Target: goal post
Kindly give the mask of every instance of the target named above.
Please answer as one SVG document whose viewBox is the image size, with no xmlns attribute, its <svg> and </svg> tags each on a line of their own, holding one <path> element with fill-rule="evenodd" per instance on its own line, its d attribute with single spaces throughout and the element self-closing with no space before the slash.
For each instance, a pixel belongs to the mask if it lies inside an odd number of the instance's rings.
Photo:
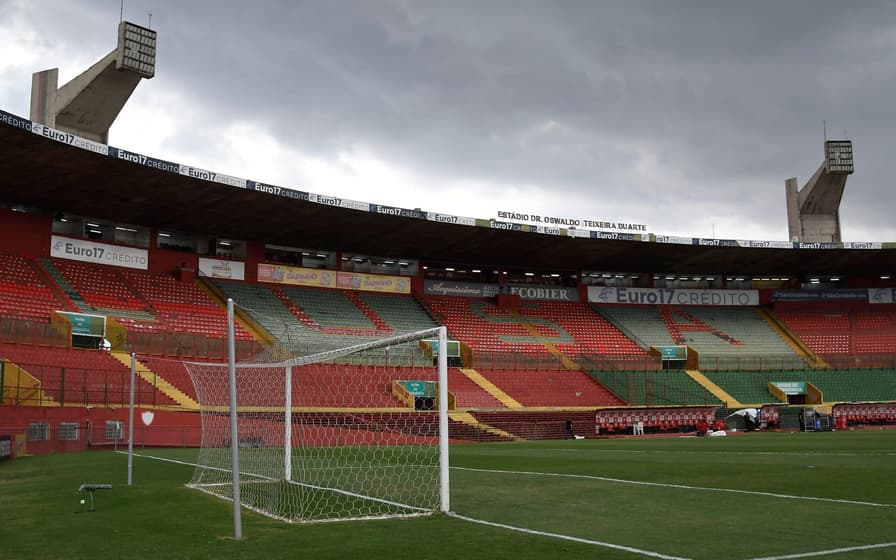
<svg viewBox="0 0 896 560">
<path fill-rule="evenodd" d="M 228 500 L 238 498 L 241 506 L 283 521 L 305 522 L 414 516 L 449 511 L 447 354 L 439 351 L 436 368 L 419 360 L 419 341 L 438 336 L 440 348 L 446 348 L 446 327 L 437 327 L 271 363 L 184 363 L 195 387 L 202 417 L 202 442 L 194 475 L 188 486 Z M 437 410 L 416 410 L 391 393 L 398 382 L 437 382 Z M 230 372 L 234 379 L 236 409 L 230 408 Z M 232 429 L 230 419 L 233 410 L 236 421 Z"/>
</svg>

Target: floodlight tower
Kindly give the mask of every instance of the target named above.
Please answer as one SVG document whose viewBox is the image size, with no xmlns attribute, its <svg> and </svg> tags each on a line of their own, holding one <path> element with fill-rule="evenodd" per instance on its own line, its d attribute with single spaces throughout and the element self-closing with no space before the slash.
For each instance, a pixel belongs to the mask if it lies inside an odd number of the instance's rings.
<svg viewBox="0 0 896 560">
<path fill-rule="evenodd" d="M 791 241 L 808 242 L 837 243 L 841 242 L 841 232 L 839 216 L 839 208 L 848 175 L 854 172 L 852 142 L 848 140 L 825 140 L 825 159 L 813 176 L 800 191 L 795 177 L 786 180 L 785 185 L 789 235 Z"/>
<path fill-rule="evenodd" d="M 58 68 L 33 73 L 30 116 L 30 120 L 104 144 L 108 144 L 108 131 L 114 121 L 142 78 L 153 78 L 155 71 L 156 31 L 125 21 L 121 21 L 118 28 L 118 47 L 62 87 L 58 87 Z"/>
</svg>

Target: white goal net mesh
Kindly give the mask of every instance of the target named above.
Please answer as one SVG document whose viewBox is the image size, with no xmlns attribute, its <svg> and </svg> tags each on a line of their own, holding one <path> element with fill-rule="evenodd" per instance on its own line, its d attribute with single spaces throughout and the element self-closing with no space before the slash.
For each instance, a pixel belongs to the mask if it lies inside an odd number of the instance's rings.
<svg viewBox="0 0 896 560">
<path fill-rule="evenodd" d="M 440 439 L 440 427 L 447 426 L 447 402 L 440 413 L 438 381 L 448 379 L 443 365 L 420 365 L 419 353 L 424 340 L 445 332 L 442 327 L 276 363 L 236 363 L 235 368 L 240 505 L 271 517 L 292 522 L 379 518 L 429 514 L 447 506 L 447 464 L 447 436 Z M 226 499 L 233 499 L 229 364 L 186 363 L 194 384 L 202 416 L 202 443 L 196 470 L 189 486 Z"/>
</svg>

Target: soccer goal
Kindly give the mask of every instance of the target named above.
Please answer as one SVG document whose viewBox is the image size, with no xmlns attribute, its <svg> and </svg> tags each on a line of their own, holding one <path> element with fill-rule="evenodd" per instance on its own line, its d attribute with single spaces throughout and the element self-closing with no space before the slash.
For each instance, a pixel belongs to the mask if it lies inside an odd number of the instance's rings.
<svg viewBox="0 0 896 560">
<path fill-rule="evenodd" d="M 436 349 L 446 347 L 446 327 L 438 327 L 272 363 L 185 363 L 195 387 L 202 417 L 202 444 L 194 475 L 188 486 L 232 501 L 235 494 L 243 507 L 287 522 L 310 522 L 398 517 L 422 515 L 449 510 L 448 476 L 447 359 Z M 420 362 L 420 349 L 437 335 L 439 343 L 430 347 L 438 354 L 437 366 Z M 229 377 L 235 378 L 236 417 L 234 438 Z M 417 398 L 413 391 L 420 386 L 435 389 L 431 399 Z M 233 453 L 232 441 L 237 441 L 237 453 Z"/>
</svg>

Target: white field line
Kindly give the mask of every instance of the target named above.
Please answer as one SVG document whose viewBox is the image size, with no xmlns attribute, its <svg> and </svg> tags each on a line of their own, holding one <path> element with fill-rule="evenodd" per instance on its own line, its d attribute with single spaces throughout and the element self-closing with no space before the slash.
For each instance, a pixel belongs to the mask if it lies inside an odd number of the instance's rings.
<svg viewBox="0 0 896 560">
<path fill-rule="evenodd" d="M 331 492 L 357 498 L 424 513 L 429 513 L 435 510 L 401 503 L 335 488 L 304 483 L 288 480 L 287 483 L 302 487 Z M 197 467 L 201 466 L 196 464 L 182 461 L 149 455 L 134 453 L 135 457 L 147 458 L 189 466 Z M 278 480 L 272 477 L 251 473 L 241 471 L 240 475 L 245 475 L 255 477 L 270 482 L 277 482 Z M 217 467 L 205 466 L 202 468 L 230 473 L 230 469 L 226 469 Z M 202 490 L 203 486 L 216 486 L 220 484 L 200 485 L 194 485 L 188 484 L 189 487 Z M 125 451 L 116 451 L 116 453 L 127 454 Z"/>
<path fill-rule="evenodd" d="M 576 537 L 555 533 L 540 531 L 504 524 L 487 521 L 460 515 L 450 511 L 447 515 L 451 517 L 474 523 L 523 533 L 533 535 L 553 538 L 563 540 L 629 552 L 640 555 L 665 560 L 690 560 L 686 558 L 668 555 L 657 552 L 621 545 L 594 540 Z"/>
<path fill-rule="evenodd" d="M 450 467 L 454 470 L 504 474 L 514 474 L 599 480 L 618 483 L 696 490 L 737 493 L 789 499 L 820 501 L 877 507 L 896 507 L 896 504 L 884 504 L 880 503 L 800 496 L 741 490 L 636 481 L 597 476 L 525 471 L 513 471 L 456 467 Z M 469 522 L 534 535 L 552 538 L 629 552 L 640 555 L 663 560 L 690 560 L 690 559 L 632 547 L 555 533 L 540 531 L 477 519 L 449 512 L 448 516 Z M 896 542 L 883 543 L 766 557 L 755 557 L 746 560 L 792 560 L 859 551 L 887 548 L 896 546 Z M 149 455 L 135 454 L 135 456 L 195 467 L 199 465 L 193 463 Z M 121 454 L 128 454 L 123 451 L 115 451 Z"/>
<path fill-rule="evenodd" d="M 814 557 L 859 551 L 887 548 L 896 546 L 896 542 L 890 542 L 888 543 L 883 543 L 824 550 L 809 552 L 784 555 L 767 557 L 759 557 L 747 560 L 788 560 Z"/>
<path fill-rule="evenodd" d="M 891 456 L 896 454 L 889 450 L 870 450 L 866 452 L 785 452 L 759 451 L 732 451 L 724 450 L 723 455 L 762 455 L 808 457 L 833 457 L 844 456 L 848 457 L 861 456 L 873 456 L 884 455 Z M 593 450 L 600 453 L 641 454 L 645 455 L 662 454 L 707 454 L 707 451 L 675 450 L 652 450 L 606 449 Z M 562 448 L 555 451 L 583 453 L 582 448 Z"/>
<path fill-rule="evenodd" d="M 716 492 L 752 495 L 784 499 L 816 501 L 832 503 L 867 506 L 872 507 L 896 508 L 896 504 L 881 503 L 873 502 L 806 496 L 791 495 L 759 491 L 686 485 L 621 479 L 601 476 L 527 471 L 518 471 L 456 467 L 450 467 L 454 470 L 489 473 L 519 475 L 539 476 L 563 478 L 571 478 L 602 481 L 624 484 Z"/>
</svg>

